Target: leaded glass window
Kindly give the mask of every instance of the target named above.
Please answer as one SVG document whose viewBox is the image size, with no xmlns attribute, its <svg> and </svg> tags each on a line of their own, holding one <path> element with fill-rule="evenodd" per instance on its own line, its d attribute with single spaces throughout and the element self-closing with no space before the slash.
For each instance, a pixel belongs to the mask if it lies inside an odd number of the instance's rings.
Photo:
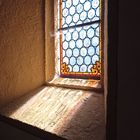
<svg viewBox="0 0 140 140">
<path fill-rule="evenodd" d="M 101 4 L 100 0 L 60 0 L 60 10 L 59 14 L 60 18 L 59 24 L 60 38 L 60 76 L 63 77 L 83 78 L 87 78 L 100 79 L 101 73 L 101 20 Z"/>
</svg>

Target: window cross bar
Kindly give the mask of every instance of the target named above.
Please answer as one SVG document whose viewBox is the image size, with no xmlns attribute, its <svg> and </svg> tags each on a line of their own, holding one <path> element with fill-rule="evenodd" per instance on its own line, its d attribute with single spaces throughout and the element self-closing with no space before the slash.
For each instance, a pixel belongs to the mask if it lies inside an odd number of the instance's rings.
<svg viewBox="0 0 140 140">
<path fill-rule="evenodd" d="M 87 22 L 89 23 L 84 23 L 72 26 L 65 27 L 63 28 L 59 28 L 58 31 L 62 30 L 66 30 L 78 27 L 81 27 L 94 24 L 96 23 L 100 23 L 100 20 L 95 20 L 97 21 Z"/>
</svg>

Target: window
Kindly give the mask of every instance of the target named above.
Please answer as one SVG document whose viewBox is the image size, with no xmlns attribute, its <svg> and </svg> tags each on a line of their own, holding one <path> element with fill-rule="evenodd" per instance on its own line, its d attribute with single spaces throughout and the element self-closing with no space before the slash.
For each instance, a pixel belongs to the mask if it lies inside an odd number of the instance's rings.
<svg viewBox="0 0 140 140">
<path fill-rule="evenodd" d="M 58 66 L 60 78 L 61 77 L 68 78 L 72 77 L 73 78 L 88 79 L 86 78 L 93 79 L 101 79 L 101 75 L 102 71 L 101 72 L 102 52 L 103 45 L 102 40 L 102 34 L 101 30 L 102 26 L 101 12 L 102 14 L 101 1 L 99 0 L 59 0 L 58 23 L 59 38 L 59 42 L 57 47 L 59 47 L 58 56 L 60 62 L 59 69 Z"/>
</svg>

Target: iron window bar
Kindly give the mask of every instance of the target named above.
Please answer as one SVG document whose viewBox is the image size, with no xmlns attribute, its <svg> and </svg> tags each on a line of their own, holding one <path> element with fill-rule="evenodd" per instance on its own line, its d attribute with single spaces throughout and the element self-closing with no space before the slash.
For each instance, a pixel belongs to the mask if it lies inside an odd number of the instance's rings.
<svg viewBox="0 0 140 140">
<path fill-rule="evenodd" d="M 61 31 L 70 29 L 78 27 L 81 27 L 94 24 L 96 23 L 100 23 L 100 20 L 95 20 L 97 21 L 93 21 L 89 22 L 76 25 L 66 27 L 62 28 L 59 28 L 58 31 Z"/>
</svg>

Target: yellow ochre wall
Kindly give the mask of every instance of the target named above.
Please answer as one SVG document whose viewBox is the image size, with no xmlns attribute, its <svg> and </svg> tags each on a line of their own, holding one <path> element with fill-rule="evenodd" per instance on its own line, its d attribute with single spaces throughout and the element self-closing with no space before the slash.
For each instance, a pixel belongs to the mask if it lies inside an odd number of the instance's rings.
<svg viewBox="0 0 140 140">
<path fill-rule="evenodd" d="M 39 87 L 45 83 L 44 52 L 45 52 L 44 35 L 44 10 L 43 12 L 44 0 L 0 0 L 0 106 L 1 106 L 11 101 L 16 98 L 21 96 Z"/>
</svg>

